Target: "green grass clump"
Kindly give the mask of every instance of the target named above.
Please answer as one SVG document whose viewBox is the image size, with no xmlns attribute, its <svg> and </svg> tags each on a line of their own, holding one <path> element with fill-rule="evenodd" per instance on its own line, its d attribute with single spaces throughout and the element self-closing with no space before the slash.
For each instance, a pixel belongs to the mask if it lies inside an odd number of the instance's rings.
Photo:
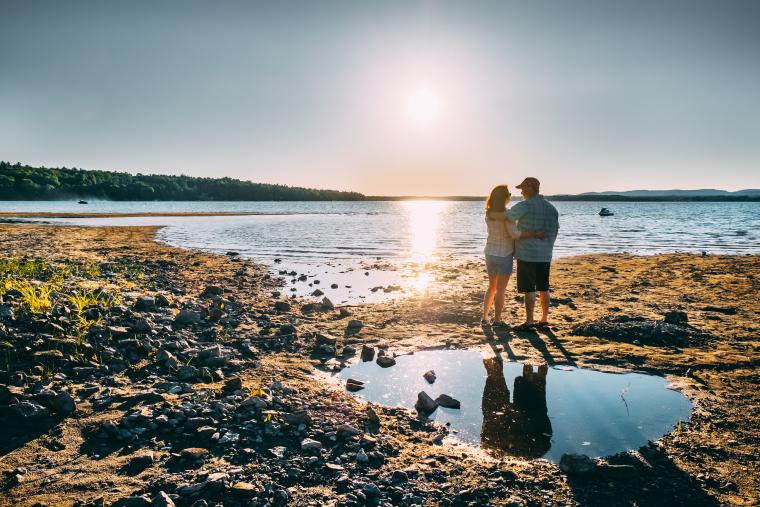
<svg viewBox="0 0 760 507">
<path fill-rule="evenodd" d="M 57 288 L 52 284 L 48 284 L 42 283 L 37 285 L 33 284 L 28 280 L 6 280 L 4 284 L 5 290 L 13 289 L 20 293 L 22 303 L 28 308 L 31 313 L 42 313 L 52 308 L 51 293 Z"/>
<path fill-rule="evenodd" d="M 84 332 L 94 325 L 100 323 L 101 319 L 89 319 L 86 315 L 86 309 L 93 307 L 112 307 L 120 302 L 116 296 L 109 295 L 100 290 L 78 289 L 62 295 L 74 306 L 77 325 L 80 331 Z"/>
</svg>

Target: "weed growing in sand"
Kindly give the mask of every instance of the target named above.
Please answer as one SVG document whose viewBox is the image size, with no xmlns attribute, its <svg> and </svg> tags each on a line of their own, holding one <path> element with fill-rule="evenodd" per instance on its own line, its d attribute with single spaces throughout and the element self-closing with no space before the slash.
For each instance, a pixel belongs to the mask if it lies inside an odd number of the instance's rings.
<svg viewBox="0 0 760 507">
<path fill-rule="evenodd" d="M 4 284 L 5 290 L 15 290 L 19 292 L 23 304 L 28 308 L 31 313 L 42 313 L 52 308 L 51 295 L 55 289 L 54 284 L 46 284 L 42 283 L 34 284 L 27 280 L 6 280 Z"/>
</svg>

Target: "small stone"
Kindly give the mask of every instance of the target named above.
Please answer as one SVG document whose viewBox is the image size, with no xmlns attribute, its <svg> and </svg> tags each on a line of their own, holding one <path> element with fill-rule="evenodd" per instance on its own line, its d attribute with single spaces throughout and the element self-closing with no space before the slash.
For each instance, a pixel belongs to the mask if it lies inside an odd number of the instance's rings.
<svg viewBox="0 0 760 507">
<path fill-rule="evenodd" d="M 243 382 L 241 378 L 237 376 L 233 376 L 228 378 L 225 382 L 224 389 L 228 391 L 236 391 L 242 389 Z"/>
<path fill-rule="evenodd" d="M 568 475 L 579 476 L 587 476 L 593 474 L 597 469 L 596 462 L 586 455 L 580 454 L 563 454 L 560 460 L 559 467 L 561 471 Z"/>
<path fill-rule="evenodd" d="M 201 321 L 201 317 L 200 312 L 191 309 L 183 308 L 175 318 L 175 322 L 179 324 L 190 324 L 197 323 Z"/>
<path fill-rule="evenodd" d="M 268 450 L 270 454 L 274 457 L 279 459 L 283 459 L 285 455 L 286 449 L 286 447 L 282 446 L 278 446 L 271 448 Z"/>
<path fill-rule="evenodd" d="M 284 301 L 276 301 L 274 305 L 274 309 L 277 311 L 281 311 L 283 312 L 288 311 L 291 309 L 291 305 L 288 303 Z"/>
<path fill-rule="evenodd" d="M 240 481 L 232 485 L 230 489 L 232 493 L 242 496 L 249 497 L 255 496 L 257 493 L 257 489 L 252 483 Z"/>
<path fill-rule="evenodd" d="M 224 289 L 220 286 L 212 285 L 208 285 L 204 290 L 202 294 L 203 297 L 214 296 L 222 296 L 224 293 Z"/>
<path fill-rule="evenodd" d="M 376 360 L 376 362 L 379 366 L 383 368 L 387 368 L 395 365 L 396 364 L 396 360 L 392 357 L 388 356 L 379 356 Z"/>
<path fill-rule="evenodd" d="M 187 460 L 194 461 L 198 461 L 204 459 L 208 455 L 209 451 L 203 448 L 192 447 L 184 449 L 180 452 L 180 457 Z"/>
<path fill-rule="evenodd" d="M 356 392 L 361 390 L 364 389 L 364 383 L 358 380 L 349 378 L 346 382 L 346 389 L 351 392 Z"/>
<path fill-rule="evenodd" d="M 346 332 L 350 334 L 354 334 L 359 332 L 363 327 L 364 326 L 362 321 L 357 319 L 353 319 L 348 322 Z"/>
<path fill-rule="evenodd" d="M 306 452 L 310 452 L 317 451 L 321 450 L 323 446 L 321 442 L 309 438 L 305 438 L 301 443 L 301 449 Z"/>
<path fill-rule="evenodd" d="M 154 297 L 148 296 L 142 296 L 138 297 L 134 306 L 134 311 L 151 311 L 156 309 L 156 302 Z"/>
<path fill-rule="evenodd" d="M 432 399 L 425 391 L 421 391 L 418 395 L 418 399 L 414 407 L 421 413 L 425 414 L 429 414 L 433 412 L 438 406 L 435 400 Z"/>
<path fill-rule="evenodd" d="M 75 411 L 76 404 L 74 399 L 68 392 L 64 391 L 53 397 L 50 401 L 50 406 L 53 411 L 63 415 L 67 415 Z"/>
<path fill-rule="evenodd" d="M 433 384 L 437 378 L 435 373 L 433 370 L 429 370 L 423 374 L 424 379 L 428 382 L 428 383 Z"/>
<path fill-rule="evenodd" d="M 286 423 L 293 425 L 306 424 L 311 423 L 311 418 L 309 412 L 306 410 L 301 410 L 290 413 L 286 413 L 283 417 Z"/>
<path fill-rule="evenodd" d="M 335 429 L 339 434 L 344 435 L 350 436 L 359 435 L 362 431 L 357 428 L 348 424 L 341 424 Z"/>
<path fill-rule="evenodd" d="M 152 500 L 152 507 L 175 507 L 175 504 L 168 494 L 163 491 L 159 491 L 159 492 Z"/>
<path fill-rule="evenodd" d="M 334 304 L 332 302 L 329 298 L 325 297 L 326 298 L 323 298 L 320 304 L 321 308 L 324 310 L 331 310 L 334 308 Z"/>
<path fill-rule="evenodd" d="M 440 394 L 434 401 L 440 406 L 446 408 L 456 409 L 460 409 L 461 404 L 460 401 L 446 394 Z"/>
<path fill-rule="evenodd" d="M 371 361 L 374 359 L 375 353 L 375 349 L 372 347 L 367 345 L 363 345 L 362 347 L 361 354 L 360 358 L 361 356 L 362 361 L 366 362 Z"/>
<path fill-rule="evenodd" d="M 370 460 L 369 459 L 369 458 L 364 450 L 364 449 L 361 448 L 357 451 L 356 456 L 356 461 L 358 462 L 365 463 Z"/>
<path fill-rule="evenodd" d="M 664 321 L 667 323 L 677 325 L 683 325 L 688 323 L 688 315 L 684 311 L 672 310 L 674 311 L 669 311 L 664 314 Z"/>
</svg>

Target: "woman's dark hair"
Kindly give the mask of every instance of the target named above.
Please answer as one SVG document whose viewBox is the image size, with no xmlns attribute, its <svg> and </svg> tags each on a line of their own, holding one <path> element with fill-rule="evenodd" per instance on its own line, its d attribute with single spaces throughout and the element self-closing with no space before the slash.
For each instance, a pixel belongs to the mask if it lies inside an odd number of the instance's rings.
<svg viewBox="0 0 760 507">
<path fill-rule="evenodd" d="M 507 185 L 500 185 L 498 186 L 494 187 L 486 201 L 485 206 L 486 211 L 502 212 L 506 211 L 506 205 L 511 195 Z"/>
</svg>

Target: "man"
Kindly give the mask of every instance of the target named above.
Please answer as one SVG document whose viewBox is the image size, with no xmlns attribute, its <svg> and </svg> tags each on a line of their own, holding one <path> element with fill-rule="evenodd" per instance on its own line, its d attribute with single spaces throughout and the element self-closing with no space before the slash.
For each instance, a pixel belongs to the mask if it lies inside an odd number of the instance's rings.
<svg viewBox="0 0 760 507">
<path fill-rule="evenodd" d="M 534 311 L 537 291 L 539 294 L 542 313 L 538 327 L 548 327 L 548 315 L 550 299 L 549 292 L 549 278 L 553 247 L 559 228 L 557 209 L 539 193 L 540 182 L 535 178 L 527 177 L 516 188 L 520 189 L 524 200 L 513 206 L 507 213 L 507 218 L 512 221 L 516 221 L 519 231 L 544 231 L 544 239 L 532 238 L 516 240 L 515 255 L 517 262 L 517 288 L 519 293 L 523 293 L 525 298 L 526 321 L 516 329 L 525 329 L 535 327 L 534 318 Z"/>
</svg>

